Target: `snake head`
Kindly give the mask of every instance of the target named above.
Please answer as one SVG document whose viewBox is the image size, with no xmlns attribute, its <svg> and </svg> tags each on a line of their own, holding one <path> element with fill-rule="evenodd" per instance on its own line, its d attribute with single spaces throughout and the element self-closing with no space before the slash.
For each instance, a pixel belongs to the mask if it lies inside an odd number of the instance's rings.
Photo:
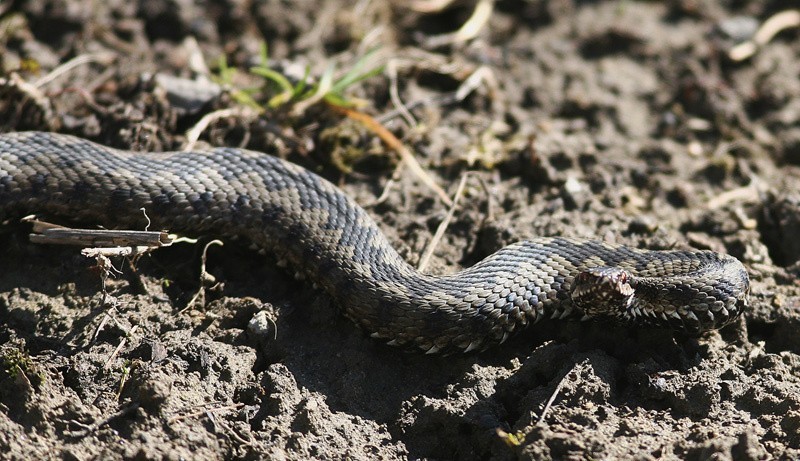
<svg viewBox="0 0 800 461">
<path fill-rule="evenodd" d="M 579 308 L 589 317 L 604 316 L 623 316 L 634 300 L 635 287 L 630 273 L 623 269 L 615 267 L 594 267 L 582 271 L 575 277 L 571 290 L 571 298 L 575 306 Z"/>
</svg>

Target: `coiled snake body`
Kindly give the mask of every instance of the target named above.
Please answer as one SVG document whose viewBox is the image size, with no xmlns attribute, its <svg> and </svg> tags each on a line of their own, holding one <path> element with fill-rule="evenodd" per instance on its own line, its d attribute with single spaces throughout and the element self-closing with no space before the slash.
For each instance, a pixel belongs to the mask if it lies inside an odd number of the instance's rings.
<svg viewBox="0 0 800 461">
<path fill-rule="evenodd" d="M 0 221 L 30 213 L 47 214 L 105 226 L 143 228 L 142 207 L 156 227 L 178 232 L 242 236 L 286 259 L 321 285 L 336 301 L 346 315 L 370 333 L 393 344 L 432 353 L 484 349 L 544 317 L 609 317 L 626 323 L 670 327 L 694 333 L 727 325 L 746 309 L 749 283 L 745 269 L 736 258 L 706 251 L 645 251 L 598 242 L 556 238 L 539 238 L 507 246 L 472 267 L 453 275 L 436 276 L 419 273 L 402 259 L 366 212 L 329 182 L 296 165 L 265 154 L 233 148 L 218 148 L 205 151 L 162 153 L 134 153 L 121 151 L 69 136 L 50 133 L 31 132 L 0 135 Z"/>
</svg>

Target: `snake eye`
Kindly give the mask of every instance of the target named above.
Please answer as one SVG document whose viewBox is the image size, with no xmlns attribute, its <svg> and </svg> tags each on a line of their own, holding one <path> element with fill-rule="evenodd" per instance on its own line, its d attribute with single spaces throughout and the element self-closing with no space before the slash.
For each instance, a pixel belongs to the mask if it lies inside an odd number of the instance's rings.
<svg viewBox="0 0 800 461">
<path fill-rule="evenodd" d="M 630 274 L 621 268 L 611 267 L 597 267 L 584 270 L 575 277 L 571 290 L 571 298 L 574 304 L 589 316 L 599 316 L 603 315 L 620 316 L 624 314 L 633 301 L 634 287 L 632 286 Z"/>
</svg>

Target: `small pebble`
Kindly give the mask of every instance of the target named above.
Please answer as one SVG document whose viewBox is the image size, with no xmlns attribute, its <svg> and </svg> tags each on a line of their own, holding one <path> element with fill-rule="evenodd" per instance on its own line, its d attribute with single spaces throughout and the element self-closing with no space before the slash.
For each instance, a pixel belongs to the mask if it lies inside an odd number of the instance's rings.
<svg viewBox="0 0 800 461">
<path fill-rule="evenodd" d="M 274 337 L 274 332 L 275 324 L 274 320 L 269 317 L 269 312 L 262 310 L 253 315 L 247 326 L 247 331 L 251 337 L 260 341 L 268 341 Z"/>
<path fill-rule="evenodd" d="M 751 16 L 736 16 L 720 21 L 717 25 L 718 30 L 726 37 L 736 42 L 742 42 L 751 39 L 759 28 L 759 21 L 755 18 Z"/>
</svg>

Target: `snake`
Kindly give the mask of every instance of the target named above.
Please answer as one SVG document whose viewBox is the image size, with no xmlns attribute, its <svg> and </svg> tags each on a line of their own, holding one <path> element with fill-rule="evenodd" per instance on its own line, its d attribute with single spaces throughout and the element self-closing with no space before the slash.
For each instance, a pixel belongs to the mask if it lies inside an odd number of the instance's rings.
<svg viewBox="0 0 800 461">
<path fill-rule="evenodd" d="M 0 134 L 0 224 L 32 213 L 113 228 L 142 228 L 144 208 L 152 226 L 178 233 L 241 238 L 287 262 L 326 292 L 342 312 L 371 336 L 389 344 L 427 353 L 450 353 L 483 350 L 544 319 L 608 319 L 635 328 L 664 328 L 695 335 L 728 325 L 747 310 L 750 284 L 746 268 L 736 257 L 705 250 L 649 250 L 599 241 L 554 236 L 533 238 L 505 246 L 469 268 L 451 274 L 437 275 L 420 272 L 403 259 L 366 210 L 326 179 L 291 162 L 261 152 L 229 147 L 157 153 L 120 150 L 68 135 L 45 132 L 20 132 Z"/>
</svg>

